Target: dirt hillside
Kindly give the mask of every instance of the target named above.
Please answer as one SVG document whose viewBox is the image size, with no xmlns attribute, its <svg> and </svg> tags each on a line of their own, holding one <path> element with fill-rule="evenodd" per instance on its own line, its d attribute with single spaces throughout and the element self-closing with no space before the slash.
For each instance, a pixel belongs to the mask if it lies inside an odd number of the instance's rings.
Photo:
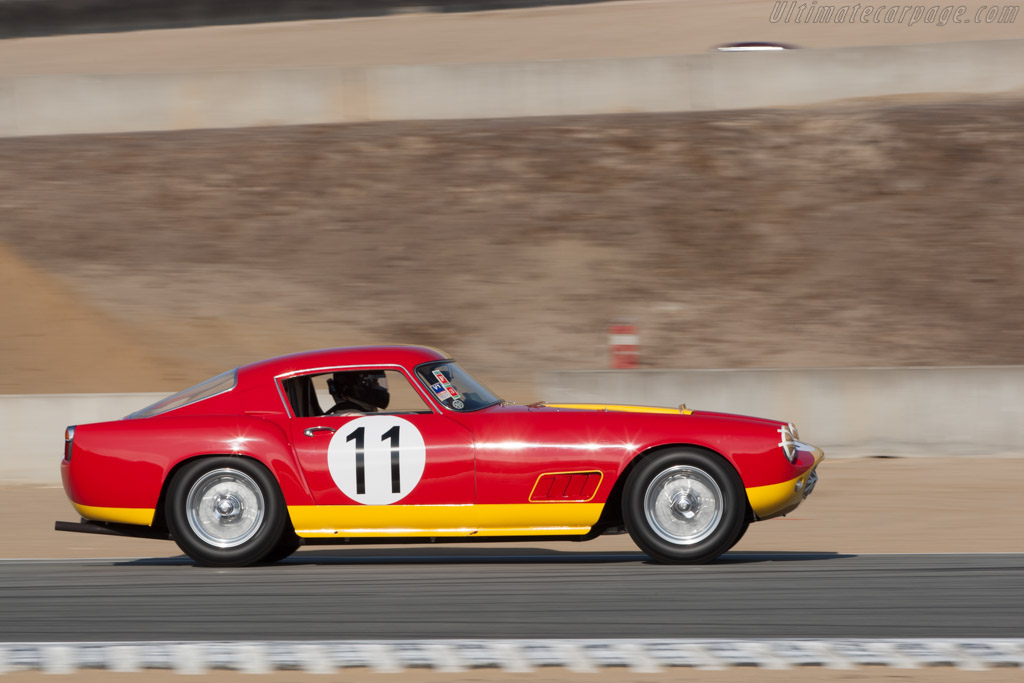
<svg viewBox="0 0 1024 683">
<path fill-rule="evenodd" d="M 112 375 L 118 377 L 117 386 L 124 391 L 142 391 L 183 379 L 171 366 L 161 368 L 160 357 L 134 341 L 134 330 L 95 308 L 46 271 L 29 266 L 0 244 L 0 330 L 0 354 L 5 366 L 0 373 L 0 393 L 61 393 L 89 391 L 91 387 L 104 385 Z"/>
<path fill-rule="evenodd" d="M 539 370 L 605 367 L 607 323 L 622 316 L 638 321 L 644 367 L 695 367 L 995 364 L 1024 362 L 1024 232 L 1020 228 L 1024 204 L 1024 100 L 859 103 L 791 110 L 451 122 L 424 122 L 0 140 L 0 243 L 5 243 L 2 392 L 170 390 L 236 364 L 297 349 L 371 342 L 425 343 L 451 350 L 510 398 L 532 398 L 532 380 Z"/>
</svg>

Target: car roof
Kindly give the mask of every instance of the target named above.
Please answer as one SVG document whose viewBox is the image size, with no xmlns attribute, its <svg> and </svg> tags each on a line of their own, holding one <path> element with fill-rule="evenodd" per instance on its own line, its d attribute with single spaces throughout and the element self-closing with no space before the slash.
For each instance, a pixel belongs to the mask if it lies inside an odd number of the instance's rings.
<svg viewBox="0 0 1024 683">
<path fill-rule="evenodd" d="M 445 352 L 430 347 L 403 345 L 392 345 L 388 346 L 365 346 L 322 349 L 291 354 L 261 361 L 238 368 L 239 377 L 247 383 L 269 380 L 279 376 L 352 365 L 398 365 L 409 369 L 426 362 L 451 359 Z"/>
</svg>

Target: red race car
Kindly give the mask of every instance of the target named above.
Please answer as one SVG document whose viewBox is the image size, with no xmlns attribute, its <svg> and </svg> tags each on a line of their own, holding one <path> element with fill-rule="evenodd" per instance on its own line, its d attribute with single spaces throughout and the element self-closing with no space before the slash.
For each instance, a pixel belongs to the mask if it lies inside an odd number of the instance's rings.
<svg viewBox="0 0 1024 683">
<path fill-rule="evenodd" d="M 82 523 L 57 522 L 56 529 L 172 539 L 200 565 L 237 566 L 281 560 L 306 543 L 437 541 L 588 540 L 604 533 L 628 532 L 643 551 L 661 563 L 704 563 L 722 555 L 742 537 L 750 522 L 783 515 L 795 509 L 814 487 L 822 451 L 799 441 L 794 426 L 778 421 L 684 409 L 606 405 L 550 404 L 515 405 L 502 401 L 442 352 L 421 346 L 376 346 L 313 351 L 271 359 L 226 372 L 117 421 L 68 427 L 61 469 L 64 487 Z"/>
</svg>

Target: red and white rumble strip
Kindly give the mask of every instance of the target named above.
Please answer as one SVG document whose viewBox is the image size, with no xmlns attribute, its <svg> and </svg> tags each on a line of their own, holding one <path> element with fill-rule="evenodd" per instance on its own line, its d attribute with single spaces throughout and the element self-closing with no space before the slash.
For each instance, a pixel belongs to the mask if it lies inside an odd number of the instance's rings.
<svg viewBox="0 0 1024 683">
<path fill-rule="evenodd" d="M 560 667 L 577 672 L 593 672 L 605 667 L 626 667 L 636 672 L 654 672 L 669 668 L 718 669 L 740 666 L 779 669 L 810 666 L 839 669 L 873 666 L 902 668 L 953 667 L 963 669 L 1024 668 L 1024 639 L 752 639 L 730 640 L 696 639 L 456 640 L 156 642 L 66 642 L 0 643 L 0 674 L 34 670 L 55 674 L 69 674 L 84 669 L 101 669 L 113 671 L 170 670 L 186 675 L 216 670 L 231 670 L 255 674 L 298 669 L 311 673 L 331 673 L 348 668 L 367 667 L 386 674 L 417 667 L 449 672 L 483 668 L 498 668 L 512 672 L 524 672 L 545 667 Z"/>
</svg>

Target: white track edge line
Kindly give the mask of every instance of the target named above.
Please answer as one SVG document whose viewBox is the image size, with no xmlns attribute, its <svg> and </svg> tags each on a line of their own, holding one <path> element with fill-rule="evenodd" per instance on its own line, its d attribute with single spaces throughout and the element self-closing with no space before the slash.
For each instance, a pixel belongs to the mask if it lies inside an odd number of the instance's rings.
<svg viewBox="0 0 1024 683">
<path fill-rule="evenodd" d="M 896 668 L 953 667 L 964 670 L 1024 667 L 1024 638 L 878 638 L 784 639 L 754 638 L 746 639 L 560 639 L 229 641 L 0 642 L 0 672 L 37 671 L 54 674 L 71 674 L 88 668 L 118 671 L 168 670 L 184 675 L 226 670 L 255 674 L 297 670 L 324 674 L 355 667 L 366 667 L 385 674 L 413 668 L 448 672 L 497 667 L 508 672 L 527 672 L 543 667 L 559 667 L 578 672 L 595 672 L 607 667 L 623 667 L 640 674 L 674 668 L 709 669 L 744 667 L 779 669 L 810 666 L 833 669 L 847 669 L 863 666 Z"/>
</svg>

